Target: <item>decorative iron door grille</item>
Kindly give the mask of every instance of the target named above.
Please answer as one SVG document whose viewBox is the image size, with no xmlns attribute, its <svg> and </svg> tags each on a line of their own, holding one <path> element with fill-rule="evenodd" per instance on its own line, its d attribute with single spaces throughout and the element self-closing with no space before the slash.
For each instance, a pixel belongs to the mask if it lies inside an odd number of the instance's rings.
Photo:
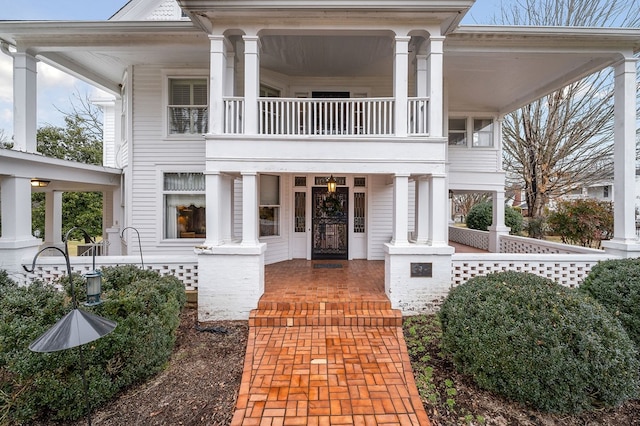
<svg viewBox="0 0 640 426">
<path fill-rule="evenodd" d="M 326 187 L 312 187 L 313 208 L 312 229 L 312 259 L 348 259 L 348 188 L 339 186 L 333 194 L 328 193 Z"/>
</svg>

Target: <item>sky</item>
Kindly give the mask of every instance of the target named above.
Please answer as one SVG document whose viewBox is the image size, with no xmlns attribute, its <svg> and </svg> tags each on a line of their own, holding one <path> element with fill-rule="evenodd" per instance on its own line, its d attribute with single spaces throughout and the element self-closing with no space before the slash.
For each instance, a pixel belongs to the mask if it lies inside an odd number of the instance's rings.
<svg viewBox="0 0 640 426">
<path fill-rule="evenodd" d="M 0 20 L 106 20 L 126 4 L 126 0 L 0 0 Z M 49 124 L 63 126 L 63 111 L 71 111 L 71 102 L 77 92 L 82 97 L 99 96 L 100 92 L 91 86 L 43 63 L 38 63 L 38 104 L 37 121 L 39 127 Z M 12 58 L 0 52 L 0 134 L 10 139 L 13 132 L 13 111 Z M 482 24 L 489 23 L 491 17 L 502 1 L 510 0 L 476 0 L 475 4 L 463 20 L 463 24 Z"/>
</svg>

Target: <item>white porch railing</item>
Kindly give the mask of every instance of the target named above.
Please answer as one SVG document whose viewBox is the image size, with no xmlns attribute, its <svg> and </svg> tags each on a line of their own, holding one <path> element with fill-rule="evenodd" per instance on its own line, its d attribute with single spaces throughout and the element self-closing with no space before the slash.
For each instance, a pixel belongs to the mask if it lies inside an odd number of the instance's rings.
<svg viewBox="0 0 640 426">
<path fill-rule="evenodd" d="M 259 98 L 259 134 L 268 135 L 327 135 L 360 136 L 394 135 L 394 99 L 388 98 L 310 99 L 306 98 Z M 429 102 L 428 98 L 410 98 L 408 102 L 407 125 L 408 135 L 428 136 L 428 114 Z M 224 134 L 244 134 L 244 99 L 239 97 L 226 97 L 224 101 Z"/>
<path fill-rule="evenodd" d="M 224 134 L 244 134 L 244 98 L 238 97 L 233 98 L 225 98 L 224 101 L 225 110 L 224 121 Z"/>
<path fill-rule="evenodd" d="M 318 99 L 296 98 L 259 98 L 259 133 L 273 135 L 393 135 L 394 100 L 386 98 L 350 99 Z"/>
<path fill-rule="evenodd" d="M 409 135 L 428 135 L 429 131 L 428 124 L 428 114 L 429 98 L 409 98 L 408 105 L 408 111 L 407 116 L 408 122 L 408 126 L 407 130 Z"/>
</svg>

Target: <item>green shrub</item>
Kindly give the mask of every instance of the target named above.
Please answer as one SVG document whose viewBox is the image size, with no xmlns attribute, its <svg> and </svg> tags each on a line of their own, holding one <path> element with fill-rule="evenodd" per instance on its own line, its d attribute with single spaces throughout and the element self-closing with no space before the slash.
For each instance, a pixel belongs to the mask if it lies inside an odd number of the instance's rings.
<svg viewBox="0 0 640 426">
<path fill-rule="evenodd" d="M 467 216 L 466 221 L 467 228 L 485 231 L 492 225 L 492 203 L 488 202 L 482 202 L 472 207 Z M 510 206 L 505 205 L 505 226 L 510 227 L 510 234 L 517 235 L 521 233 L 523 229 L 523 218 L 521 214 Z"/>
<path fill-rule="evenodd" d="M 611 202 L 607 202 L 590 199 L 579 199 L 575 200 L 560 202 L 554 212 L 549 215 L 548 223 L 553 233 L 560 236 L 563 243 L 578 245 L 585 247 L 590 247 L 599 248 L 601 245 L 601 241 L 610 239 L 613 234 L 613 207 Z"/>
<path fill-rule="evenodd" d="M 580 291 L 587 293 L 602 304 L 610 313 L 620 321 L 630 338 L 635 342 L 636 346 L 640 349 L 640 259 L 615 259 L 601 262 L 594 266 L 580 287 Z"/>
<path fill-rule="evenodd" d="M 604 406 L 614 406 L 637 395 L 639 365 L 633 343 L 619 323 L 597 302 L 585 295 L 535 275 L 515 272 L 503 272 L 473 279 L 451 291 L 440 311 L 443 333 L 443 347 L 452 357 L 457 368 L 473 377 L 479 386 L 545 411 L 573 413 Z"/>
<path fill-rule="evenodd" d="M 86 415 L 78 348 L 45 354 L 28 351 L 28 345 L 70 310 L 70 298 L 48 285 L 35 282 L 24 288 L 10 282 L 1 285 L 0 307 L 0 419 L 21 423 L 40 418 L 55 420 L 70 420 Z M 184 287 L 177 278 L 128 267 L 104 268 L 103 304 L 93 308 L 82 308 L 104 317 L 115 320 L 118 324 L 112 333 L 83 347 L 92 408 L 99 406 L 130 385 L 143 381 L 162 369 L 169 357 L 173 347 L 181 309 L 185 302 Z M 80 294 L 85 289 L 76 287 Z"/>
</svg>

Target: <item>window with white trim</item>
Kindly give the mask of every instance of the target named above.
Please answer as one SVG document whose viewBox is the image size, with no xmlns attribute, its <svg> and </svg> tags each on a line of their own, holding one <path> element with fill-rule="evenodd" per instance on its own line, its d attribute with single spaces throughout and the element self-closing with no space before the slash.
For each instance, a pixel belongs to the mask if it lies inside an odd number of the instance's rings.
<svg viewBox="0 0 640 426">
<path fill-rule="evenodd" d="M 182 134 L 203 134 L 208 132 L 208 87 L 206 78 L 170 78 L 168 82 L 169 84 L 168 99 L 168 132 L 171 135 Z"/>
<path fill-rule="evenodd" d="M 279 226 L 280 198 L 280 177 L 275 175 L 261 174 L 260 177 L 259 215 L 260 225 L 260 237 L 275 236 L 280 235 Z"/>
<path fill-rule="evenodd" d="M 467 147 L 474 148 L 490 148 L 494 146 L 494 120 L 490 118 L 464 117 L 451 117 L 448 121 L 448 140 L 449 146 Z"/>
<path fill-rule="evenodd" d="M 165 224 L 164 233 L 164 239 L 195 238 L 205 238 L 206 234 L 205 193 L 205 178 L 203 173 L 183 172 L 163 173 L 163 194 L 165 215 L 164 220 Z"/>
</svg>

